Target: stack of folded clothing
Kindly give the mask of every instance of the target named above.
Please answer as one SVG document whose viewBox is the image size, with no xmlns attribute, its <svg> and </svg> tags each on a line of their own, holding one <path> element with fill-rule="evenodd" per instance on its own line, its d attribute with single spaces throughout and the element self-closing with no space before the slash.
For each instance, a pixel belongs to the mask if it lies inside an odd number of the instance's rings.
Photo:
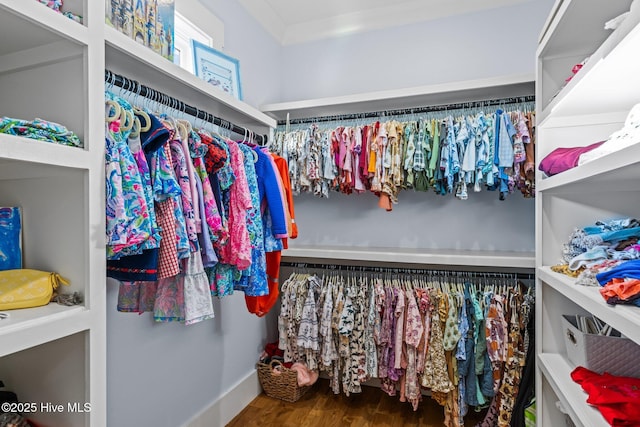
<svg viewBox="0 0 640 427">
<path fill-rule="evenodd" d="M 624 218 L 606 221 L 598 221 L 594 225 L 574 230 L 568 242 L 563 245 L 563 263 L 552 267 L 552 270 L 577 278 L 576 283 L 581 285 L 592 286 L 602 286 L 601 293 L 609 304 L 632 304 L 640 306 L 640 239 L 640 221 L 630 218 Z"/>
<path fill-rule="evenodd" d="M 82 143 L 77 135 L 62 125 L 37 118 L 32 121 L 17 119 L 6 117 L 0 118 L 0 133 L 8 134 L 42 141 L 51 142 L 63 145 L 77 147 L 82 147 Z"/>
</svg>

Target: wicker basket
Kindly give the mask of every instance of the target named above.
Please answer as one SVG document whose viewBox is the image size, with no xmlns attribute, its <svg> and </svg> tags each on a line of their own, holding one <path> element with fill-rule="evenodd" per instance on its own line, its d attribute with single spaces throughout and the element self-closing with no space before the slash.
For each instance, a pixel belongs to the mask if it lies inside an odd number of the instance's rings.
<svg viewBox="0 0 640 427">
<path fill-rule="evenodd" d="M 311 388 L 308 386 L 299 387 L 297 381 L 297 372 L 287 368 L 275 359 L 271 364 L 259 363 L 256 366 L 260 383 L 264 391 L 268 396 L 290 402 L 296 402 Z M 274 370 L 277 366 L 280 372 L 275 375 Z"/>
</svg>

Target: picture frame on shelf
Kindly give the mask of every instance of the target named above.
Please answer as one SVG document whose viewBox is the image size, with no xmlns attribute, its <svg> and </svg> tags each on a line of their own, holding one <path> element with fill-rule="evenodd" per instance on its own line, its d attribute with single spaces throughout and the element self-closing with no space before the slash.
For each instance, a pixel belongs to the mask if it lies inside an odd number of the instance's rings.
<svg viewBox="0 0 640 427">
<path fill-rule="evenodd" d="M 195 40 L 192 40 L 194 63 L 194 70 L 196 76 L 228 93 L 237 99 L 242 101 L 242 91 L 240 77 L 240 65 L 238 60 Z"/>
</svg>

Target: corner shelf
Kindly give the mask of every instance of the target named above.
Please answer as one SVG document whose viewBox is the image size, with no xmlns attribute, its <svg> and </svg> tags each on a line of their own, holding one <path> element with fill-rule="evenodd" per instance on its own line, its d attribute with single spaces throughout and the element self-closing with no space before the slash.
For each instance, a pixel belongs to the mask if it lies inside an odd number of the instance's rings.
<svg viewBox="0 0 640 427">
<path fill-rule="evenodd" d="M 0 357 L 48 342 L 88 329 L 90 324 L 88 311 L 83 306 L 64 306 L 53 302 L 45 306 L 34 308 L 2 311 L 10 316 L 5 319 L 0 319 L 0 340 L 3 344 L 0 348 Z"/>
<path fill-rule="evenodd" d="M 430 105 L 464 102 L 471 100 L 480 100 L 529 95 L 534 93 L 534 74 L 519 74 L 491 78 L 423 86 L 334 97 L 269 104 L 261 106 L 262 111 L 279 120 L 284 120 L 289 112 L 291 119 L 323 116 L 407 108 Z"/>
<path fill-rule="evenodd" d="M 203 80 L 113 28 L 105 24 L 106 58 L 106 67 L 116 72 L 121 72 L 128 76 L 134 77 L 143 69 L 145 74 L 151 74 L 148 80 L 151 87 L 156 87 L 166 93 L 171 95 L 172 89 L 178 99 L 193 102 L 189 98 L 197 97 L 207 103 L 207 107 L 203 109 L 226 120 L 245 126 L 276 127 L 277 123 L 273 118 L 269 117 L 255 108 L 214 87 Z M 161 80 L 167 85 L 160 85 Z M 185 89 L 189 89 L 190 93 L 186 93 Z M 211 103 L 212 99 L 218 102 Z"/>
<path fill-rule="evenodd" d="M 366 262 L 381 262 L 403 264 L 430 265 L 443 265 L 481 267 L 534 269 L 535 258 L 533 253 L 525 252 L 448 250 L 438 249 L 411 249 L 389 248 L 351 247 L 334 246 L 330 247 L 293 247 L 282 251 L 283 260 L 289 261 L 308 260 L 342 260 Z"/>
<path fill-rule="evenodd" d="M 573 421 L 578 421 L 582 427 L 605 427 L 609 425 L 600 413 L 597 408 L 586 403 L 588 396 L 582 389 L 580 385 L 576 383 L 571 379 L 570 374 L 574 369 L 562 355 L 558 354 L 543 353 L 538 355 L 538 365 L 557 396 L 570 414 Z"/>
</svg>

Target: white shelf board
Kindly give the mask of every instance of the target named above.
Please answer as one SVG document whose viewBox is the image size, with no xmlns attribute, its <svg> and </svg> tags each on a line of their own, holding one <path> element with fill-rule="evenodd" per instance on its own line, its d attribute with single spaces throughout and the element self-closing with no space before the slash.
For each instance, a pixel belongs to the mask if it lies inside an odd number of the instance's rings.
<svg viewBox="0 0 640 427">
<path fill-rule="evenodd" d="M 539 115 L 538 120 L 543 121 L 548 117 L 557 117 L 596 114 L 602 114 L 619 111 L 628 111 L 634 105 L 640 101 L 640 81 L 637 77 L 640 72 L 640 61 L 630 61 L 637 53 L 637 48 L 640 42 L 640 26 L 635 19 L 628 19 L 592 54 L 587 62 L 568 84 L 562 88 L 555 97 Z"/>
<path fill-rule="evenodd" d="M 537 192 L 563 192 L 583 190 L 587 191 L 608 187 L 612 191 L 634 187 L 640 179 L 640 169 L 638 165 L 640 161 L 640 142 L 625 148 L 553 176 L 539 180 L 535 187 Z"/>
<path fill-rule="evenodd" d="M 40 46 L 64 39 L 86 46 L 89 42 L 89 32 L 87 27 L 61 14 L 54 11 L 34 0 L 0 0 L 0 34 L 3 40 L 0 49 L 0 55 L 15 52 Z"/>
<path fill-rule="evenodd" d="M 130 68 L 135 68 L 141 75 L 125 75 L 125 76 L 139 81 L 143 84 L 159 90 L 170 95 L 162 85 L 151 77 L 148 82 L 144 77 L 151 75 L 150 71 L 155 71 L 181 87 L 181 91 L 188 88 L 208 98 L 208 106 L 200 108 L 215 115 L 220 114 L 220 118 L 231 121 L 239 125 L 259 124 L 263 126 L 273 127 L 277 125 L 275 120 L 250 105 L 243 102 L 207 83 L 203 80 L 111 27 L 105 24 L 105 37 L 107 45 L 106 68 L 118 73 L 118 67 L 123 65 L 126 60 L 133 61 Z M 227 109 L 218 111 L 211 106 L 212 100 L 226 107 Z M 126 59 L 114 54 L 118 52 L 125 55 Z M 178 92 L 175 97 L 182 100 L 184 99 Z M 229 117 L 229 113 L 233 113 L 233 117 Z"/>
<path fill-rule="evenodd" d="M 537 275 L 540 280 L 606 323 L 610 325 L 635 342 L 640 344 L 640 307 L 621 305 L 609 306 L 599 292 L 600 287 L 593 287 L 578 285 L 575 284 L 575 279 L 560 273 L 553 272 L 548 265 L 537 269 Z"/>
<path fill-rule="evenodd" d="M 555 0 L 555 1 L 539 34 L 538 41 L 538 45 L 541 45 L 543 40 L 552 26 L 554 27 L 556 26 L 555 22 L 558 11 L 560 7 L 565 0 Z"/>
<path fill-rule="evenodd" d="M 289 112 L 291 119 L 300 118 L 317 117 L 330 115 L 390 110 L 480 100 L 530 95 L 534 95 L 534 74 L 518 74 L 498 77 L 399 89 L 307 100 L 262 105 L 261 110 L 280 120 L 284 120 Z"/>
<path fill-rule="evenodd" d="M 25 162 L 38 165 L 37 168 L 42 172 L 62 167 L 66 168 L 83 169 L 89 169 L 90 165 L 90 156 L 88 152 L 82 148 L 66 146 L 54 143 L 40 141 L 23 137 L 4 134 L 0 133 L 0 174 L 0 179 L 7 178 L 7 172 L 2 169 L 8 168 L 9 164 L 16 161 Z"/>
<path fill-rule="evenodd" d="M 558 0 L 554 5 L 547 21 L 544 26 L 539 40 L 538 57 L 550 57 L 578 53 L 584 53 L 589 54 L 595 51 L 607 38 L 611 34 L 611 30 L 604 30 L 604 23 L 628 10 L 632 0 L 618 0 L 607 2 L 606 8 L 602 6 L 601 0 Z"/>
<path fill-rule="evenodd" d="M 10 316 L 6 319 L 0 319 L 0 357 L 67 336 L 90 328 L 90 313 L 82 306 L 74 306 L 70 307 L 53 303 L 44 306 L 34 308 L 2 311 Z"/>
<path fill-rule="evenodd" d="M 546 379 L 568 412 L 572 420 L 578 425 L 584 427 L 605 427 L 609 425 L 597 408 L 588 404 L 587 401 L 588 396 L 582 389 L 580 385 L 576 383 L 571 379 L 570 375 L 574 368 L 569 363 L 561 354 L 542 353 L 538 355 L 538 366 Z"/>
<path fill-rule="evenodd" d="M 294 247 L 282 251 L 283 259 L 347 260 L 352 261 L 411 264 L 464 266 L 483 267 L 519 268 L 533 269 L 535 264 L 534 254 L 527 252 L 507 252 L 425 249 L 378 248 L 356 247 Z"/>
</svg>

